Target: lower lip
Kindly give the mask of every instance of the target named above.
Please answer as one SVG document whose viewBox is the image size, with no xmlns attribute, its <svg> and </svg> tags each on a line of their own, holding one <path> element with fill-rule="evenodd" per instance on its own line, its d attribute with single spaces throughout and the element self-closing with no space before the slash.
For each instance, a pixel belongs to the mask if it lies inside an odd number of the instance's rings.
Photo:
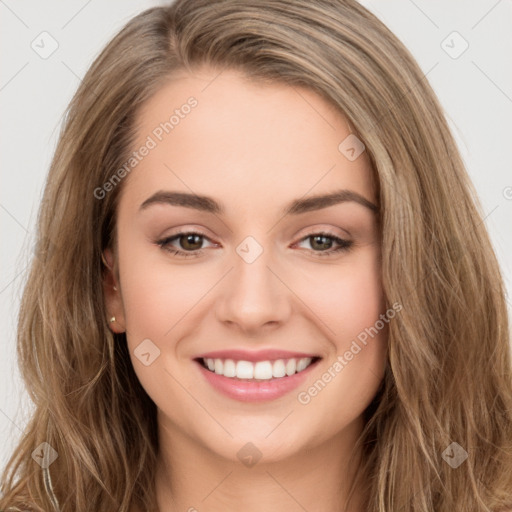
<svg viewBox="0 0 512 512">
<path fill-rule="evenodd" d="M 290 392 L 301 384 L 320 360 L 317 360 L 311 364 L 304 370 L 291 376 L 267 380 L 255 381 L 241 380 L 234 378 L 229 378 L 215 373 L 207 369 L 198 361 L 194 361 L 206 379 L 216 390 L 233 399 L 245 402 L 253 402 L 268 401 L 276 399 Z"/>
</svg>

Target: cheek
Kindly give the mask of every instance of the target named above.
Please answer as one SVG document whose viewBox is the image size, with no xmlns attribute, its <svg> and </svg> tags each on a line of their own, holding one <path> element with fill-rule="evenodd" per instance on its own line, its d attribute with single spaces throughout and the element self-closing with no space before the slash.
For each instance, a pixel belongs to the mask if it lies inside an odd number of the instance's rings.
<svg viewBox="0 0 512 512">
<path fill-rule="evenodd" d="M 332 350 L 323 367 L 323 372 L 311 378 L 297 396 L 298 402 L 311 412 L 316 411 L 317 416 L 326 418 L 323 427 L 326 432 L 334 433 L 339 429 L 341 424 L 346 424 L 359 416 L 370 403 L 378 389 L 383 377 L 386 363 L 388 324 L 381 320 L 381 315 L 386 313 L 381 281 L 379 254 L 375 251 L 369 249 L 365 251 L 360 251 L 355 258 L 330 273 L 330 280 L 326 274 L 323 279 L 319 279 L 310 296 L 311 306 L 321 312 L 320 317 L 326 327 L 325 332 L 326 338 L 330 341 Z M 338 416 L 330 414 L 334 406 L 340 411 Z"/>
<path fill-rule="evenodd" d="M 385 307 L 381 281 L 381 271 L 378 251 L 372 246 L 367 246 L 336 264 L 327 266 L 318 266 L 300 279 L 303 295 L 307 304 L 322 321 L 327 337 L 333 341 L 341 351 L 349 341 L 355 337 L 363 330 L 375 324 Z"/>
<path fill-rule="evenodd" d="M 380 314 L 384 312 L 384 302 L 379 269 L 374 264 L 363 267 L 359 272 L 353 271 L 344 281 L 344 286 L 339 295 L 338 309 L 337 314 L 334 318 L 338 318 L 337 329 L 341 336 L 341 339 L 354 338 L 367 328 L 374 325 Z"/>
<path fill-rule="evenodd" d="M 212 278 L 201 266 L 183 265 L 172 265 L 171 258 L 163 249 L 151 246 L 150 242 L 137 240 L 130 243 L 129 234 L 127 234 L 123 248 L 120 235 L 120 277 L 123 293 L 123 304 L 125 312 L 126 328 L 132 339 L 131 342 L 148 337 L 163 341 L 165 335 L 186 313 L 205 293 L 207 284 L 212 282 Z"/>
</svg>

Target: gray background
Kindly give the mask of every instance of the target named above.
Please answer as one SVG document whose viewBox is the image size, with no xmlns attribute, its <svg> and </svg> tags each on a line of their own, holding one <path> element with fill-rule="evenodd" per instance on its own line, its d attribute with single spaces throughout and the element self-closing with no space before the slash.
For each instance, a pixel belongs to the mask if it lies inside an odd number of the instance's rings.
<svg viewBox="0 0 512 512">
<path fill-rule="evenodd" d="M 4 466 L 27 420 L 31 407 L 16 365 L 15 350 L 15 327 L 19 300 L 34 242 L 34 224 L 45 178 L 56 143 L 64 110 L 86 70 L 110 38 L 134 15 L 149 7 L 164 4 L 156 1 L 116 0 L 74 0 L 66 2 L 0 0 L 0 39 L 4 54 L 0 69 L 1 153 L 0 223 L 1 229 L 0 322 L 0 469 Z M 443 0 L 362 0 L 363 4 L 378 16 L 404 43 L 415 57 L 438 95 L 481 201 L 485 220 L 501 265 L 509 295 L 508 304 L 511 312 L 512 236 L 510 222 L 512 211 L 512 66 L 512 0 L 449 1 Z M 43 54 L 52 49 L 52 44 L 59 46 L 49 57 Z M 466 44 L 470 46 L 458 56 Z"/>
</svg>

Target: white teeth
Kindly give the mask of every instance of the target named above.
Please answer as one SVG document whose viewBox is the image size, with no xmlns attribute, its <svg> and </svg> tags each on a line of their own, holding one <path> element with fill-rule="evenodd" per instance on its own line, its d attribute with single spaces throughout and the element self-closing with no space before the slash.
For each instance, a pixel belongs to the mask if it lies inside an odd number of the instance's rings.
<svg viewBox="0 0 512 512">
<path fill-rule="evenodd" d="M 311 358 L 303 358 L 301 359 L 300 359 L 297 365 L 297 372 L 300 372 L 304 370 L 310 363 L 311 362 Z"/>
<path fill-rule="evenodd" d="M 235 377 L 236 375 L 236 366 L 234 361 L 230 359 L 226 359 L 224 363 L 224 368 L 223 372 L 224 376 L 229 377 Z"/>
<path fill-rule="evenodd" d="M 272 378 L 273 374 L 272 365 L 270 361 L 259 361 L 254 366 L 254 378 L 260 380 L 267 380 Z"/>
<path fill-rule="evenodd" d="M 275 378 L 280 378 L 293 375 L 306 369 L 312 363 L 312 358 L 294 358 L 286 360 L 282 359 L 271 361 L 259 361 L 255 363 L 243 360 L 235 361 L 231 359 L 221 359 L 203 358 L 203 362 L 208 369 L 216 374 L 231 378 L 245 379 L 268 380 Z"/>
<path fill-rule="evenodd" d="M 297 372 L 296 371 L 297 364 L 295 359 L 289 359 L 286 364 L 285 370 L 286 368 L 286 373 L 288 376 L 292 375 Z"/>
<path fill-rule="evenodd" d="M 254 367 L 253 363 L 246 361 L 241 360 L 236 363 L 236 374 L 237 378 L 242 379 L 252 379 L 254 374 Z"/>
<path fill-rule="evenodd" d="M 272 373 L 273 377 L 279 378 L 280 377 L 284 377 L 286 374 L 285 366 L 284 361 L 281 359 L 275 361 L 272 368 Z"/>
</svg>

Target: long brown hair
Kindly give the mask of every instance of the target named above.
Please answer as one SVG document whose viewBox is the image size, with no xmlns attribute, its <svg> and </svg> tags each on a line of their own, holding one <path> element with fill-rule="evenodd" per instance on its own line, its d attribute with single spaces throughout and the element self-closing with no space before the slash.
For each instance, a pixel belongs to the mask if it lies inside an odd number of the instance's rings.
<svg viewBox="0 0 512 512">
<path fill-rule="evenodd" d="M 128 512 L 133 505 L 145 510 L 157 510 L 154 489 L 155 463 L 158 450 L 155 406 L 137 380 L 127 351 L 125 335 L 115 335 L 108 329 L 103 290 L 102 250 L 115 243 L 116 208 L 123 181 L 99 199 L 96 193 L 127 160 L 131 151 L 139 108 L 178 69 L 190 70 L 202 65 L 241 70 L 251 79 L 308 87 L 325 98 L 345 115 L 366 147 L 380 191 L 383 287 L 388 304 L 400 303 L 403 309 L 390 324 L 388 366 L 382 386 L 370 409 L 360 443 L 365 455 L 361 474 L 367 488 L 367 512 L 439 512 L 512 510 L 512 389 L 510 336 L 502 277 L 483 222 L 480 207 L 439 104 L 424 75 L 406 48 L 374 15 L 353 0 L 180 0 L 169 6 L 150 9 L 133 18 L 108 45 L 92 65 L 71 102 L 47 180 L 38 219 L 38 253 L 32 262 L 19 313 L 17 345 L 20 369 L 36 409 L 1 479 L 0 509 L 15 507 L 40 511 L 83 512 Z M 37 465 L 31 454 L 45 442 L 59 455 L 52 464 Z M 456 449 L 468 458 L 456 468 L 447 462 Z"/>
</svg>

